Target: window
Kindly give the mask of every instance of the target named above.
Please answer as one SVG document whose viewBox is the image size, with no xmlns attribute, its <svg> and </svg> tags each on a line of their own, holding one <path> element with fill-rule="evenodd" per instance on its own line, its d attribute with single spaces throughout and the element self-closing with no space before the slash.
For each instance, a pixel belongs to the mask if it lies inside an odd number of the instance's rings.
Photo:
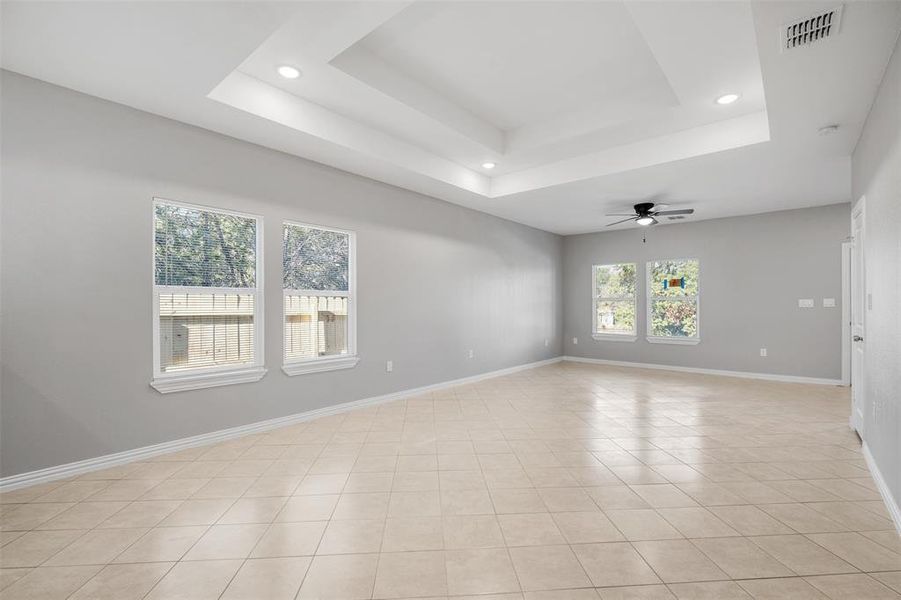
<svg viewBox="0 0 901 600">
<path fill-rule="evenodd" d="M 351 232 L 295 223 L 284 223 L 283 230 L 284 343 L 284 371 L 290 375 L 354 367 L 357 363 L 355 344 L 354 250 L 355 235 Z"/>
<path fill-rule="evenodd" d="M 152 385 L 162 393 L 258 380 L 266 373 L 263 367 L 260 217 L 156 200 L 154 204 L 154 374 Z"/>
<path fill-rule="evenodd" d="M 592 286 L 593 290 L 593 335 L 594 339 L 629 341 L 636 340 L 636 265 L 632 263 L 617 264 L 593 266 Z"/>
<path fill-rule="evenodd" d="M 649 262 L 647 266 L 648 274 L 648 341 L 655 343 L 697 344 L 699 340 L 699 262 L 694 259 L 668 259 Z"/>
</svg>

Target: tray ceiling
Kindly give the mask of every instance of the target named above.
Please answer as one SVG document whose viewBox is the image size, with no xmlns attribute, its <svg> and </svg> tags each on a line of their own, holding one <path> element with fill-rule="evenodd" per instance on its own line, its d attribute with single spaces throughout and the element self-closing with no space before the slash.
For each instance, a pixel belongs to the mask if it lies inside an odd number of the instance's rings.
<svg viewBox="0 0 901 600">
<path fill-rule="evenodd" d="M 622 2 L 525 2 L 437 2 L 381 3 L 374 7 L 342 3 L 306 5 L 258 48 L 209 95 L 215 100 L 343 145 L 356 138 L 355 150 L 371 151 L 397 165 L 486 197 L 496 197 L 767 141 L 769 133 L 751 10 L 748 3 L 698 4 L 687 3 L 629 4 Z M 303 126 L 297 116 L 312 111 L 332 113 L 329 128 Z M 301 79 L 285 80 L 273 71 L 276 64 L 293 64 L 305 73 Z M 721 107 L 713 99 L 729 90 L 741 90 L 741 104 Z M 278 97 L 260 109 L 259 97 Z M 481 165 L 487 161 L 497 165 L 489 174 Z M 710 53 L 711 43 L 724 49 Z M 311 37 L 310 31 L 330 33 Z"/>
<path fill-rule="evenodd" d="M 849 158 L 901 26 L 901 4 L 890 0 L 846 4 L 840 32 L 812 46 L 782 53 L 778 37 L 781 25 L 834 6 L 823 2 L 432 2 L 17 2 L 2 4 L 2 65 L 15 71 L 551 231 L 569 233 L 602 229 L 602 214 L 654 195 L 697 208 L 696 219 L 850 201 Z M 279 65 L 294 65 L 303 75 L 289 81 L 276 73 Z M 725 107 L 714 99 L 732 91 L 741 97 Z M 840 124 L 835 136 L 817 136 L 820 126 Z"/>
</svg>

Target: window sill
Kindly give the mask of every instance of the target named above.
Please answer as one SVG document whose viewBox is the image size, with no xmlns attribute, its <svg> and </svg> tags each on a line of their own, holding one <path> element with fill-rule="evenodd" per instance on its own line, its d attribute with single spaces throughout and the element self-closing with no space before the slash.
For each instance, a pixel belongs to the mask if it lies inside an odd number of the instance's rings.
<svg viewBox="0 0 901 600">
<path fill-rule="evenodd" d="M 282 368 L 283 372 L 290 376 L 352 368 L 359 362 L 359 357 L 355 355 L 346 356 L 323 358 L 284 364 Z"/>
<path fill-rule="evenodd" d="M 633 342 L 637 340 L 637 335 L 625 334 L 612 334 L 596 333 L 591 336 L 594 340 L 599 341 Z"/>
<path fill-rule="evenodd" d="M 649 336 L 646 338 L 649 343 L 658 344 L 685 345 L 696 345 L 700 342 L 700 338 L 691 338 L 659 337 Z"/>
<path fill-rule="evenodd" d="M 191 373 L 165 376 L 156 378 L 151 381 L 150 385 L 159 392 L 164 394 L 220 386 L 244 383 L 250 383 L 258 381 L 267 373 L 266 369 L 262 367 L 253 367 L 236 370 L 220 371 L 209 373 Z"/>
</svg>

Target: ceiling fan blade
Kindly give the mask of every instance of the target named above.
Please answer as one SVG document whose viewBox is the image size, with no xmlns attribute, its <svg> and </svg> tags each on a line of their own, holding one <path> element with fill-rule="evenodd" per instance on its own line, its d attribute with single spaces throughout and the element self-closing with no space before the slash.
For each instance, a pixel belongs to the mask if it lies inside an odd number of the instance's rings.
<svg viewBox="0 0 901 600">
<path fill-rule="evenodd" d="M 680 209 L 676 210 L 667 210 L 655 212 L 652 214 L 657 215 L 689 215 L 694 213 L 694 209 Z"/>
<path fill-rule="evenodd" d="M 637 215 L 633 212 L 634 213 L 606 213 L 605 216 L 635 216 Z"/>
<path fill-rule="evenodd" d="M 633 216 L 627 219 L 624 219 L 616 222 L 610 223 L 606 225 L 607 227 L 627 222 L 636 220 L 638 217 L 633 215 Z"/>
</svg>

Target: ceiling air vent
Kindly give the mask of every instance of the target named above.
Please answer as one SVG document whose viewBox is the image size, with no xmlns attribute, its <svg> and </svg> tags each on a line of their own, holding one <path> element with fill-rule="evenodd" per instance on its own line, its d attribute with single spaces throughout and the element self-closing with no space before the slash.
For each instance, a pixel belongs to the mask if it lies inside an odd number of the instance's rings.
<svg viewBox="0 0 901 600">
<path fill-rule="evenodd" d="M 685 219 L 685 216 L 680 215 L 678 216 L 667 216 L 668 220 L 681 220 Z"/>
<path fill-rule="evenodd" d="M 830 37 L 838 33 L 842 12 L 842 6 L 784 25 L 781 29 L 781 47 L 783 51 L 809 45 Z"/>
</svg>

